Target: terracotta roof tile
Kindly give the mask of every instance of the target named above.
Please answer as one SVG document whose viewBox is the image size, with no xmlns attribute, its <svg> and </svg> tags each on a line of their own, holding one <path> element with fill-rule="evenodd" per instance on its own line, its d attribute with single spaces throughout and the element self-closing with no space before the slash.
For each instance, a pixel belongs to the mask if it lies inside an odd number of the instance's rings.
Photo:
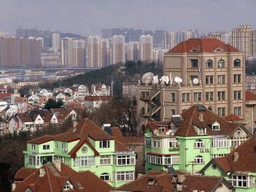
<svg viewBox="0 0 256 192">
<path fill-rule="evenodd" d="M 41 192 L 48 191 L 50 192 L 61 191 L 68 180 L 74 186 L 74 191 L 93 192 L 99 191 L 103 191 L 103 192 L 112 190 L 114 188 L 99 178 L 93 173 L 89 171 L 85 171 L 77 172 L 68 166 L 61 162 L 61 168 L 60 172 L 55 166 L 54 163 L 47 163 L 40 168 L 45 169 L 46 173 L 44 176 L 40 177 L 39 174 L 39 169 L 38 169 L 24 180 L 15 182 L 17 188 L 13 191 L 25 191 L 28 187 L 32 189 L 36 192 Z M 78 182 L 82 185 L 80 189 L 77 183 Z M 52 171 L 56 172 L 54 175 Z"/>
<path fill-rule="evenodd" d="M 143 138 L 135 137 L 124 137 L 124 139 L 127 144 L 130 143 L 144 143 L 144 139 Z"/>
<path fill-rule="evenodd" d="M 216 48 L 220 48 L 223 49 L 224 52 L 239 52 L 238 50 L 233 47 L 229 45 L 224 43 L 217 39 L 199 39 L 193 38 L 191 39 L 187 39 L 189 40 L 180 43 L 168 52 L 169 53 L 182 53 L 191 52 L 191 49 L 196 48 L 198 52 L 215 52 Z"/>
<path fill-rule="evenodd" d="M 249 91 L 245 91 L 245 101 L 256 100 L 256 94 L 253 93 Z"/>
<path fill-rule="evenodd" d="M 241 121 L 245 120 L 233 114 L 231 114 L 227 116 L 226 115 L 225 120 L 234 122 L 235 121 Z"/>
<path fill-rule="evenodd" d="M 29 176 L 33 173 L 37 171 L 37 169 L 33 168 L 23 168 L 25 167 L 21 168 L 22 169 L 18 170 L 15 176 L 15 179 L 19 180 L 23 180 Z"/>
</svg>

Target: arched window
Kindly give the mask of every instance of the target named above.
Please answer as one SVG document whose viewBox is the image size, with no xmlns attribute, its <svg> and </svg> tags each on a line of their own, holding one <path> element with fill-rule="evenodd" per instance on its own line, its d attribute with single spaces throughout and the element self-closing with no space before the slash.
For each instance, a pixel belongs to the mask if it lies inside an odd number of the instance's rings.
<svg viewBox="0 0 256 192">
<path fill-rule="evenodd" d="M 204 146 L 203 141 L 199 139 L 200 140 L 196 140 L 194 144 L 194 148 L 196 149 L 205 147 Z"/>
<path fill-rule="evenodd" d="M 234 67 L 240 67 L 241 61 L 239 59 L 235 59 L 234 62 Z"/>
<path fill-rule="evenodd" d="M 218 68 L 224 68 L 225 64 L 225 61 L 223 59 L 219 59 L 221 60 L 218 60 Z"/>
<path fill-rule="evenodd" d="M 204 164 L 203 157 L 199 155 L 195 157 L 194 162 L 196 164 Z"/>
<path fill-rule="evenodd" d="M 213 61 L 209 59 L 209 60 L 206 61 L 206 68 L 212 68 L 213 66 Z"/>
<path fill-rule="evenodd" d="M 194 143 L 194 148 L 203 148 L 203 141 L 201 140 L 196 140 Z"/>
<path fill-rule="evenodd" d="M 100 176 L 101 179 L 105 181 L 110 181 L 110 177 L 108 173 L 102 173 Z"/>
</svg>

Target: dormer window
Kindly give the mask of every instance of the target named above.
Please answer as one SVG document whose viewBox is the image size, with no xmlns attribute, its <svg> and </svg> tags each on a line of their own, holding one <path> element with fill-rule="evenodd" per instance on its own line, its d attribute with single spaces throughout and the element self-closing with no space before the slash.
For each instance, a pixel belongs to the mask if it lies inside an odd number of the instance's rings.
<svg viewBox="0 0 256 192">
<path fill-rule="evenodd" d="M 164 133 L 165 131 L 165 126 L 159 126 L 158 129 L 159 133 Z"/>
<path fill-rule="evenodd" d="M 220 131 L 220 125 L 212 125 L 212 130 L 215 131 Z"/>
<path fill-rule="evenodd" d="M 216 52 L 220 52 L 224 50 L 221 48 L 216 48 L 215 50 Z"/>
<path fill-rule="evenodd" d="M 206 135 L 206 128 L 199 128 L 198 131 L 198 135 Z"/>
<path fill-rule="evenodd" d="M 100 148 L 110 148 L 110 141 L 109 140 L 107 141 L 100 141 Z"/>
<path fill-rule="evenodd" d="M 237 132 L 238 135 L 241 135 L 241 129 L 238 129 Z"/>
<path fill-rule="evenodd" d="M 68 181 L 67 181 L 64 186 L 63 190 L 66 191 L 68 191 L 73 190 L 73 185 Z"/>
<path fill-rule="evenodd" d="M 197 52 L 199 51 L 195 48 L 193 48 L 189 51 L 192 52 Z"/>
</svg>

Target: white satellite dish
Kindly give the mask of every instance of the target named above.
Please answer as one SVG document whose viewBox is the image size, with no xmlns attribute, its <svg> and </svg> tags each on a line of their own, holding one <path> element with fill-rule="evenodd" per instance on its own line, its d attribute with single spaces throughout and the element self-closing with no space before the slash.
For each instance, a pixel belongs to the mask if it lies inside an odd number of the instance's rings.
<svg viewBox="0 0 256 192">
<path fill-rule="evenodd" d="M 192 82 L 194 83 L 192 84 L 198 84 L 199 83 L 199 79 L 198 78 L 194 78 Z"/>
<path fill-rule="evenodd" d="M 142 81 L 144 84 L 148 84 L 151 83 L 154 77 L 154 74 L 150 72 L 146 73 L 142 76 Z"/>
<path fill-rule="evenodd" d="M 152 82 L 153 84 L 157 84 L 159 82 L 158 77 L 158 75 L 157 75 L 153 77 L 153 81 Z"/>
<path fill-rule="evenodd" d="M 167 76 L 162 76 L 160 80 L 162 83 L 169 84 L 169 77 Z"/>
<path fill-rule="evenodd" d="M 181 84 L 182 83 L 182 79 L 179 77 L 175 77 L 174 80 L 177 84 Z"/>
</svg>

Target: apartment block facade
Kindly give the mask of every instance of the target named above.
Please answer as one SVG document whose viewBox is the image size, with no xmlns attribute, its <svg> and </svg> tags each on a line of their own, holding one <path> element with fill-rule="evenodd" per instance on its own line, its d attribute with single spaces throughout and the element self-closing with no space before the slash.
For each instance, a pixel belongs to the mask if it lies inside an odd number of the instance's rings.
<svg viewBox="0 0 256 192">
<path fill-rule="evenodd" d="M 251 136 L 249 132 L 242 124 L 229 122 L 201 105 L 194 105 L 179 116 L 174 116 L 170 122 L 151 122 L 144 128 L 145 154 L 145 169 L 146 173 L 150 170 L 167 170 L 168 166 L 172 165 L 175 170 L 179 170 L 189 172 L 193 174 L 200 170 L 213 158 L 226 156 L 228 154 Z"/>
<path fill-rule="evenodd" d="M 27 168 L 39 168 L 44 164 L 48 162 L 52 162 L 56 159 L 60 159 L 64 163 L 76 171 L 84 171 L 89 170 L 108 183 L 113 187 L 117 187 L 127 183 L 135 179 L 135 166 L 136 162 L 135 153 L 129 150 L 128 146 L 125 143 L 119 128 L 110 128 L 105 131 L 96 125 L 88 119 L 84 119 L 74 128 L 69 130 L 66 132 L 58 135 L 52 136 L 47 135 L 27 142 L 27 151 L 24 151 L 24 166 Z"/>
<path fill-rule="evenodd" d="M 226 116 L 234 114 L 244 119 L 245 115 L 245 93 L 244 89 L 245 85 L 245 58 L 244 53 L 239 51 L 233 47 L 222 42 L 216 39 L 190 39 L 179 44 L 164 55 L 164 69 L 163 74 L 168 81 L 157 83 L 152 82 L 148 84 L 138 84 L 137 108 L 139 124 L 142 129 L 146 124 L 152 120 L 161 121 L 170 121 L 172 115 L 180 114 L 194 104 L 201 104 L 221 116 Z"/>
</svg>

